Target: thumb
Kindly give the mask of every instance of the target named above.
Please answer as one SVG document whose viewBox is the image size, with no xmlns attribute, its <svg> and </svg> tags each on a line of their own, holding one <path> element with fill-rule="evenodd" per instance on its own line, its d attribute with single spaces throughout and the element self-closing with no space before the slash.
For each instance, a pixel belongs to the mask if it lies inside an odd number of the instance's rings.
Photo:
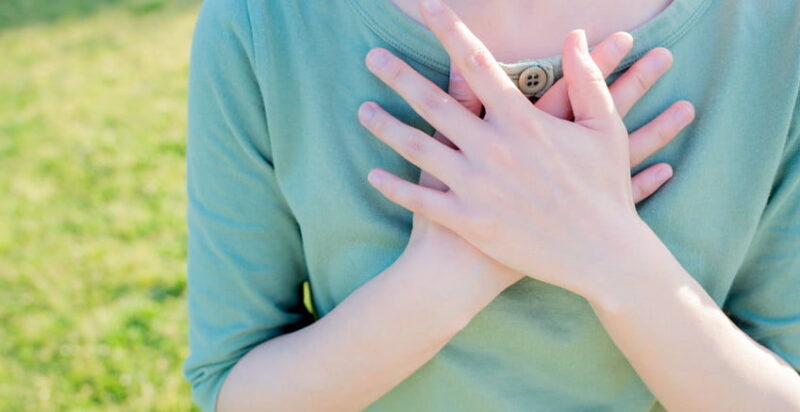
<svg viewBox="0 0 800 412">
<path fill-rule="evenodd" d="M 569 33 L 565 42 L 563 54 L 563 64 L 564 76 L 567 82 L 568 95 L 575 117 L 575 122 L 594 129 L 605 129 L 613 121 L 616 111 L 612 96 L 609 91 L 602 73 L 588 52 L 587 39 L 583 30 L 575 30 Z"/>
<path fill-rule="evenodd" d="M 471 89 L 464 78 L 452 68 L 451 69 L 450 78 L 448 90 L 448 94 L 465 107 L 476 115 L 480 115 L 482 107 L 481 103 Z"/>
</svg>

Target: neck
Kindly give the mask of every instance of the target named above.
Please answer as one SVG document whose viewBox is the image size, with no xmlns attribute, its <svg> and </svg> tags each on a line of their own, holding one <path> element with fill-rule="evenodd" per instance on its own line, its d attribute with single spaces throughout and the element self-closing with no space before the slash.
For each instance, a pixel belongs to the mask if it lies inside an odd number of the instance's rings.
<svg viewBox="0 0 800 412">
<path fill-rule="evenodd" d="M 595 44 L 616 31 L 631 31 L 646 23 L 666 8 L 672 0 L 444 0 L 464 21 L 467 25 L 486 45 L 498 60 L 509 62 L 531 58 L 541 58 L 560 54 L 563 41 L 569 31 L 579 28 L 586 30 L 590 45 Z M 422 22 L 418 7 L 420 0 L 390 0 L 401 10 L 418 22 Z"/>
</svg>

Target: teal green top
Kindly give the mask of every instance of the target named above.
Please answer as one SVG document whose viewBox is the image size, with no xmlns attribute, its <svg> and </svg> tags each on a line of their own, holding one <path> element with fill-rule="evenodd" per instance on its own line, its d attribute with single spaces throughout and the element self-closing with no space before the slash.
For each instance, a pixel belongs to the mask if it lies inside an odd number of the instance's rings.
<svg viewBox="0 0 800 412">
<path fill-rule="evenodd" d="M 411 213 L 383 198 L 365 179 L 370 168 L 382 167 L 415 182 L 420 171 L 371 135 L 356 121 L 357 106 L 373 99 L 401 119 L 432 134 L 433 130 L 397 95 L 364 68 L 364 56 L 371 47 L 387 46 L 444 89 L 448 81 L 449 58 L 432 34 L 385 0 L 296 1 L 260 0 L 206 0 L 194 36 L 189 97 L 188 184 L 190 354 L 184 367 L 198 405 L 211 412 L 221 385 L 234 364 L 253 346 L 314 322 L 303 303 L 302 283 L 310 282 L 313 306 L 322 317 L 360 286 L 390 265 L 404 250 L 411 228 Z M 630 131 L 643 125 L 679 98 L 696 105 L 697 119 L 665 148 L 636 169 L 663 161 L 675 166 L 676 176 L 652 197 L 637 206 L 640 214 L 680 261 L 745 332 L 800 369 L 800 1 L 749 1 L 675 0 L 662 13 L 632 33 L 636 44 L 620 71 L 652 47 L 663 46 L 674 52 L 674 66 L 624 119 Z M 565 290 L 527 277 L 504 291 L 430 361 L 371 406 L 372 411 L 600 410 L 645 411 L 662 408 L 611 340 L 585 299 Z M 560 77 L 560 57 L 524 62 L 541 66 Z"/>
</svg>

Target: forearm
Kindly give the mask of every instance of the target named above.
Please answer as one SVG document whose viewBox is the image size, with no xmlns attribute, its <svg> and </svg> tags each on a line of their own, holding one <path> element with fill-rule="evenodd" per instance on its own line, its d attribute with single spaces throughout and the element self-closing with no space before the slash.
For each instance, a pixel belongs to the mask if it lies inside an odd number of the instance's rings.
<svg viewBox="0 0 800 412">
<path fill-rule="evenodd" d="M 304 410 L 323 407 L 327 410 L 361 410 L 390 390 L 431 358 L 485 306 L 516 279 L 506 275 L 494 276 L 478 266 L 462 271 L 452 270 L 463 265 L 412 257 L 406 252 L 392 266 L 356 290 L 332 311 L 308 327 L 267 341 L 256 347 L 240 360 L 226 379 L 218 399 L 218 411 L 269 410 Z"/>
<path fill-rule="evenodd" d="M 775 354 L 753 340 L 730 320 L 696 280 L 686 272 L 648 227 L 635 243 L 639 249 L 627 249 L 623 271 L 631 275 L 588 298 L 604 327 L 639 375 L 662 404 L 669 410 L 728 411 L 741 410 L 800 411 L 800 379 L 793 368 Z"/>
</svg>

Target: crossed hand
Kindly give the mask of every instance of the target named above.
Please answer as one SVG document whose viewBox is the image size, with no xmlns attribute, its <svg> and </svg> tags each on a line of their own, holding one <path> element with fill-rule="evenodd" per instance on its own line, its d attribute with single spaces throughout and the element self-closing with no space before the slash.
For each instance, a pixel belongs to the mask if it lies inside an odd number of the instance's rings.
<svg viewBox="0 0 800 412">
<path fill-rule="evenodd" d="M 653 165 L 632 177 L 629 171 L 674 138 L 695 117 L 692 105 L 679 100 L 646 125 L 629 134 L 621 119 L 669 67 L 673 58 L 665 48 L 654 48 L 608 87 L 605 78 L 631 49 L 632 39 L 628 33 L 614 33 L 589 52 L 584 31 L 575 29 L 565 40 L 562 58 L 564 76 L 534 105 L 514 85 L 484 45 L 447 6 L 437 0 L 423 2 L 420 13 L 449 54 L 452 64 L 449 95 L 388 51 L 380 48 L 371 50 L 367 56 L 367 68 L 405 99 L 413 109 L 437 130 L 434 138 L 398 120 L 371 101 L 359 108 L 359 120 L 373 134 L 423 171 L 418 185 L 378 168 L 370 171 L 369 181 L 388 199 L 414 212 L 414 224 L 408 247 L 438 247 L 492 266 L 495 271 L 517 278 L 526 275 L 581 293 L 601 266 L 612 269 L 614 250 L 627 245 L 616 241 L 618 235 L 642 225 L 634 204 L 652 194 L 672 176 L 672 169 L 665 163 Z"/>
</svg>

